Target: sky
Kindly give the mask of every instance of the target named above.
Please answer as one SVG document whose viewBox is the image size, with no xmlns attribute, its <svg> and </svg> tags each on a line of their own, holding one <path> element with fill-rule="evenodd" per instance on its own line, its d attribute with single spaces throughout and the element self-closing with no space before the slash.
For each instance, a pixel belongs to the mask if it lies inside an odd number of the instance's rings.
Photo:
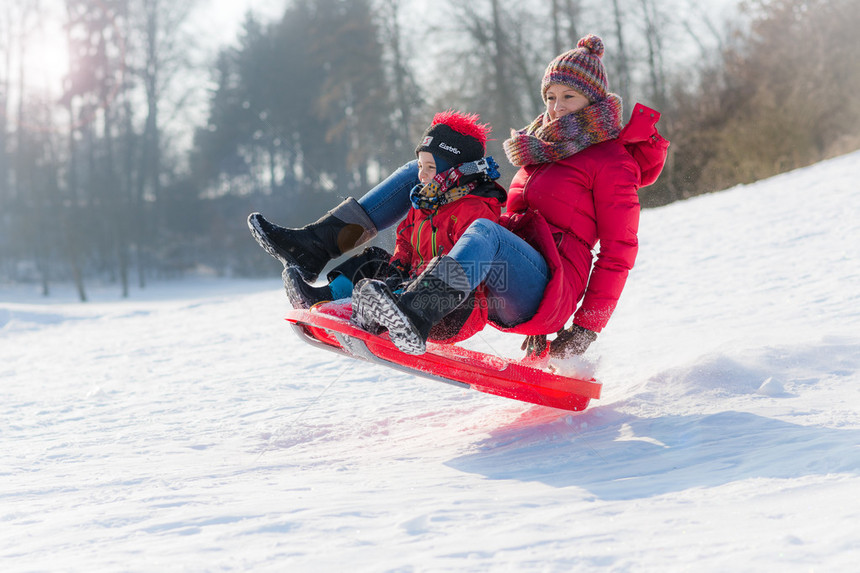
<svg viewBox="0 0 860 573">
<path fill-rule="evenodd" d="M 266 19 L 277 19 L 283 12 L 289 0 L 197 0 L 198 4 L 194 19 L 198 23 L 200 31 L 200 39 L 207 44 L 211 44 L 215 49 L 224 44 L 234 43 L 240 30 L 246 13 L 250 10 Z"/>
</svg>

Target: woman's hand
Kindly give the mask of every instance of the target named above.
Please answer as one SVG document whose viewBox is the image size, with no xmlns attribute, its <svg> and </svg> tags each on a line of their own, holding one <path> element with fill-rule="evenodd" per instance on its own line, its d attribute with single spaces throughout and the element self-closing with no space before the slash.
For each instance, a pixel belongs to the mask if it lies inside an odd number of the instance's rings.
<svg viewBox="0 0 860 573">
<path fill-rule="evenodd" d="M 549 353 L 552 357 L 559 358 L 563 358 L 575 355 L 580 355 L 584 353 L 592 342 L 597 338 L 597 333 L 574 324 L 571 327 L 558 331 L 556 338 L 551 341 Z"/>
</svg>

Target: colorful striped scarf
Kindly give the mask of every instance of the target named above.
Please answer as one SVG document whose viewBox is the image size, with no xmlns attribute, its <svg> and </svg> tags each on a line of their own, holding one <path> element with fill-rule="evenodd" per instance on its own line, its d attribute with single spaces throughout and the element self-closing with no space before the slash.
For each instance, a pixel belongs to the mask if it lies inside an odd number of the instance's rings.
<svg viewBox="0 0 860 573">
<path fill-rule="evenodd" d="M 467 195 L 486 181 L 491 181 L 499 178 L 498 165 L 491 155 L 477 161 L 464 163 L 437 174 L 427 185 L 415 185 L 410 194 L 410 200 L 414 208 L 436 210 L 443 205 L 453 202 Z"/>
<path fill-rule="evenodd" d="M 622 105 L 621 98 L 611 92 L 606 98 L 582 109 L 552 121 L 547 113 L 537 117 L 530 125 L 520 131 L 512 130 L 511 137 L 502 144 L 510 162 L 517 166 L 554 162 L 568 157 L 594 144 L 617 138 L 622 128 Z"/>
</svg>

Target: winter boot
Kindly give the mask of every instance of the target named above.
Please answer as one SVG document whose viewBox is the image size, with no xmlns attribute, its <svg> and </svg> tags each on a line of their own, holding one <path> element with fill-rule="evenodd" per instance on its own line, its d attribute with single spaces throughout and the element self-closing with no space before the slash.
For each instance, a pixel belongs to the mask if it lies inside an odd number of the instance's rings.
<svg viewBox="0 0 860 573">
<path fill-rule="evenodd" d="M 385 331 L 384 327 L 372 318 L 370 313 L 366 312 L 363 307 L 365 300 L 359 296 L 362 288 L 368 283 L 382 283 L 384 289 L 384 282 L 373 279 L 361 279 L 354 287 L 352 299 L 352 310 L 351 321 L 363 330 L 377 336 L 381 334 Z M 397 297 L 392 292 L 391 297 Z M 386 289 L 390 293 L 390 289 Z"/>
<path fill-rule="evenodd" d="M 314 281 L 328 262 L 355 247 L 372 239 L 377 234 L 377 229 L 368 215 L 355 199 L 349 198 L 317 221 L 299 229 L 284 228 L 269 222 L 259 213 L 252 213 L 248 219 L 248 225 L 253 236 L 262 247 L 286 266 L 296 266 L 306 281 Z"/>
<path fill-rule="evenodd" d="M 456 260 L 447 256 L 434 258 L 427 267 L 406 289 L 398 299 L 382 281 L 371 280 L 361 281 L 356 288 L 354 313 L 358 314 L 356 323 L 370 325 L 379 325 L 387 329 L 394 345 L 404 353 L 416 355 L 426 352 L 426 342 L 431 328 L 466 300 L 471 290 L 465 271 Z"/>
<path fill-rule="evenodd" d="M 296 266 L 286 266 L 282 274 L 285 290 L 291 305 L 296 309 L 308 309 L 316 304 L 320 302 L 330 301 L 334 299 L 331 289 L 328 284 L 318 287 L 308 284 Z"/>
</svg>

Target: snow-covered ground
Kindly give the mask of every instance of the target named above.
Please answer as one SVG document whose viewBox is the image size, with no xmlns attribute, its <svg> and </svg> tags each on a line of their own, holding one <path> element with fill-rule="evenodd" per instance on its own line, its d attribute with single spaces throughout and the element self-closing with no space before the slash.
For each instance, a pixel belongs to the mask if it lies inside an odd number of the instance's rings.
<svg viewBox="0 0 860 573">
<path fill-rule="evenodd" d="M 280 318 L 287 306 L 274 265 L 270 282 L 199 280 L 155 285 L 122 301 L 115 288 L 91 293 L 95 302 L 77 304 L 69 287 L 45 301 L 23 287 L 0 286 L 0 569 L 8 571 L 850 571 L 860 559 L 860 156 L 858 152 L 769 180 L 642 213 L 640 257 L 614 318 L 590 350 L 605 392 L 586 412 L 572 413 L 528 405 L 409 376 L 336 356 L 301 343 Z M 472 343 L 509 353 L 520 340 L 486 330 Z"/>
</svg>

